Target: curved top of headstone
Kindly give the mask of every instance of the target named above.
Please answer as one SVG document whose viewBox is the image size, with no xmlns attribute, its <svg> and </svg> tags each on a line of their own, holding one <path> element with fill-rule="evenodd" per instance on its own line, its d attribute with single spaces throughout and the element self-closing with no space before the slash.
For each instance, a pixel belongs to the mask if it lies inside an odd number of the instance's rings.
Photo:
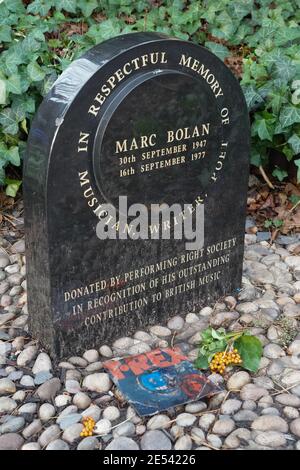
<svg viewBox="0 0 300 470">
<path fill-rule="evenodd" d="M 124 34 L 106 41 L 92 48 L 68 67 L 55 82 L 40 106 L 32 125 L 28 141 L 28 150 L 29 158 L 25 158 L 24 165 L 25 185 L 32 179 L 36 184 L 35 190 L 45 194 L 50 167 L 63 158 L 67 166 L 70 159 L 70 139 L 74 139 L 76 133 L 84 132 L 85 123 L 93 132 L 92 180 L 95 188 L 108 201 L 112 202 L 112 195 L 107 187 L 110 176 L 106 174 L 107 164 L 110 163 L 111 148 L 108 149 L 117 129 L 131 124 L 131 111 L 140 107 L 133 118 L 134 122 L 131 127 L 136 128 L 139 120 L 141 131 L 150 133 L 154 130 L 148 117 L 142 116 L 149 109 L 149 116 L 159 105 L 164 106 L 162 100 L 177 101 L 173 111 L 169 109 L 169 116 L 162 110 L 155 118 L 157 123 L 165 122 L 166 128 L 176 126 L 170 119 L 170 114 L 186 113 L 186 119 L 177 118 L 179 128 L 186 129 L 190 121 L 197 122 L 196 107 L 192 107 L 191 102 L 199 101 L 201 107 L 216 115 L 218 109 L 219 121 L 225 123 L 231 113 L 229 126 L 214 126 L 211 136 L 211 153 L 215 153 L 215 158 L 196 163 L 193 168 L 194 176 L 189 176 L 186 191 L 182 192 L 182 201 L 188 202 L 186 193 L 190 193 L 191 188 L 202 187 L 202 196 L 205 197 L 206 187 L 213 177 L 217 158 L 217 148 L 223 140 L 227 140 L 226 131 L 236 134 L 236 149 L 240 138 L 243 146 L 249 146 L 248 131 L 249 125 L 246 104 L 239 83 L 230 71 L 220 59 L 204 47 L 159 33 L 149 32 Z M 122 78 L 110 84 L 109 95 L 100 96 L 102 87 L 110 75 L 118 75 Z M 152 64 L 148 56 L 157 52 L 163 53 L 156 64 Z M 123 68 L 127 61 L 131 63 L 130 73 L 125 73 Z M 126 193 L 127 189 L 125 182 L 115 193 Z M 67 148 L 63 156 L 56 148 L 63 145 Z M 162 202 L 167 194 L 160 194 L 158 202 Z M 177 191 L 167 186 L 164 193 Z M 179 168 L 168 171 L 173 177 Z M 145 174 L 140 190 L 147 183 Z M 185 95 L 179 104 L 178 95 Z M 123 109 L 130 104 L 130 112 Z M 242 159 L 237 159 L 236 164 L 242 164 Z M 132 149 L 129 141 L 127 151 Z M 165 202 L 176 201 L 174 197 Z M 122 110 L 122 121 L 118 110 Z M 127 136 L 123 131 L 123 142 Z M 147 202 L 155 202 L 149 197 Z"/>
</svg>

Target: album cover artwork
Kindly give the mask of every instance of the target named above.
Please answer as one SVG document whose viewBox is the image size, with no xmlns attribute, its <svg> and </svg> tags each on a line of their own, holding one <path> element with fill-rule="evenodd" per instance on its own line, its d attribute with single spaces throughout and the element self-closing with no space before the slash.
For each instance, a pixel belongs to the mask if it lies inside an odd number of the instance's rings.
<svg viewBox="0 0 300 470">
<path fill-rule="evenodd" d="M 168 349 L 157 349 L 150 352 L 128 357 L 106 361 L 103 365 L 110 375 L 113 381 L 130 403 L 141 416 L 152 415 L 163 410 L 182 404 L 198 400 L 206 396 L 210 396 L 223 390 L 207 378 L 204 374 L 194 367 L 193 363 L 177 349 L 166 348 Z"/>
</svg>

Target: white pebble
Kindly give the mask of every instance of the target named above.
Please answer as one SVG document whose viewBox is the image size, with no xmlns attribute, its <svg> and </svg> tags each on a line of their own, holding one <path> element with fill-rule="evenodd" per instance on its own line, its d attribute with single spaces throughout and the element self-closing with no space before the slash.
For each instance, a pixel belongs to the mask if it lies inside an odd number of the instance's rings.
<svg viewBox="0 0 300 470">
<path fill-rule="evenodd" d="M 94 433 L 99 435 L 103 435 L 104 436 L 110 433 L 112 427 L 111 422 L 107 419 L 100 419 L 96 424 L 94 428 Z"/>
</svg>

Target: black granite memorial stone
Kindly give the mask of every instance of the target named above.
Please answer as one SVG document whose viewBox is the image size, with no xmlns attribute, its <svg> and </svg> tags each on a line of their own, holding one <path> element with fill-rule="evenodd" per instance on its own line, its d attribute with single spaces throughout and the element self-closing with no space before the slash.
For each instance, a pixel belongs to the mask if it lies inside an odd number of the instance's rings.
<svg viewBox="0 0 300 470">
<path fill-rule="evenodd" d="M 55 83 L 39 108 L 31 129 L 24 167 L 24 184 L 28 301 L 31 332 L 54 357 L 79 353 L 158 322 L 163 323 L 173 315 L 195 311 L 227 294 L 236 293 L 241 284 L 246 196 L 248 175 L 249 133 L 248 113 L 240 86 L 232 74 L 219 59 L 203 47 L 155 33 L 135 33 L 117 37 L 95 47 L 70 65 Z M 190 204 L 194 211 L 198 204 L 204 204 L 204 245 L 200 249 L 186 250 L 185 239 L 119 239 L 100 239 L 97 235 L 97 224 L 104 215 L 103 204 L 112 204 L 120 217 L 119 196 L 127 196 L 128 206 L 138 203 L 150 208 L 151 204 Z"/>
</svg>

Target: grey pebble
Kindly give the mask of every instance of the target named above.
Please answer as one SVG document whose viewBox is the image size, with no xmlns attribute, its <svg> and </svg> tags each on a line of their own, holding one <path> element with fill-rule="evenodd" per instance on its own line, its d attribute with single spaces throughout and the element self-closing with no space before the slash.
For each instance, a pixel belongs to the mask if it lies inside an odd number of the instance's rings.
<svg viewBox="0 0 300 470">
<path fill-rule="evenodd" d="M 65 430 L 62 436 L 63 440 L 71 444 L 75 442 L 80 436 L 80 434 L 83 428 L 83 425 L 80 423 L 75 423 L 77 424 L 73 424 L 66 429 Z"/>
<path fill-rule="evenodd" d="M 54 424 L 49 427 L 45 429 L 39 437 L 38 441 L 42 448 L 46 447 L 49 443 L 59 438 L 61 433 L 61 431 L 58 425 Z"/>
<path fill-rule="evenodd" d="M 37 403 L 32 403 L 28 402 L 30 403 L 26 403 L 19 408 L 18 410 L 18 414 L 21 415 L 23 413 L 27 413 L 32 414 L 36 413 L 37 407 Z"/>
<path fill-rule="evenodd" d="M 67 443 L 61 439 L 57 439 L 53 441 L 52 441 L 47 445 L 46 450 L 51 450 L 62 451 L 69 450 L 69 447 Z"/>
<path fill-rule="evenodd" d="M 22 450 L 26 451 L 27 450 L 31 451 L 40 450 L 41 448 L 38 442 L 29 442 L 25 444 L 24 444 L 21 449 Z"/>
<path fill-rule="evenodd" d="M 144 450 L 169 450 L 173 447 L 172 446 L 170 439 L 163 432 L 159 430 L 155 430 L 151 431 L 148 431 L 142 436 L 141 441 L 141 448 Z"/>
<path fill-rule="evenodd" d="M 60 390 L 61 386 L 60 380 L 57 378 L 53 378 L 40 385 L 36 392 L 36 394 L 40 399 L 42 401 L 48 401 L 52 400 L 58 391 Z"/>
<path fill-rule="evenodd" d="M 123 437 L 118 437 L 113 439 L 108 445 L 105 450 L 123 450 L 127 451 L 130 450 L 139 450 L 139 446 L 138 445 L 133 439 L 127 437 L 121 436 Z"/>
<path fill-rule="evenodd" d="M 15 433 L 21 430 L 25 425 L 25 419 L 22 417 L 11 417 L 8 421 L 0 425 L 0 435 L 2 434 L 11 433 Z"/>
<path fill-rule="evenodd" d="M 93 436 L 90 436 L 85 438 L 78 444 L 77 449 L 78 450 L 94 450 L 101 449 L 101 444 L 100 440 Z"/>
<path fill-rule="evenodd" d="M 0 437 L 0 450 L 17 450 L 21 448 L 24 442 L 24 439 L 19 434 L 13 433 L 8 433 L 1 436 Z"/>
<path fill-rule="evenodd" d="M 119 426 L 116 427 L 113 431 L 113 437 L 118 437 L 122 436 L 131 437 L 135 435 L 135 426 L 132 422 L 128 421 L 128 422 L 123 423 Z"/>
<path fill-rule="evenodd" d="M 35 384 L 34 385 L 34 381 L 32 377 L 28 375 L 23 375 L 20 381 L 20 384 L 25 387 L 27 387 L 34 388 Z"/>
<path fill-rule="evenodd" d="M 40 385 L 44 383 L 53 377 L 53 375 L 48 371 L 41 371 L 36 374 L 34 378 L 34 382 L 36 385 Z"/>
<path fill-rule="evenodd" d="M 78 423 L 82 418 L 81 414 L 77 413 L 73 413 L 75 414 L 69 414 L 60 418 L 57 419 L 57 422 L 62 430 L 66 430 L 68 428 L 72 425 Z"/>
<path fill-rule="evenodd" d="M 22 434 L 25 439 L 27 439 L 39 433 L 42 429 L 42 424 L 40 420 L 41 419 L 36 419 L 31 423 L 23 430 Z"/>
</svg>

